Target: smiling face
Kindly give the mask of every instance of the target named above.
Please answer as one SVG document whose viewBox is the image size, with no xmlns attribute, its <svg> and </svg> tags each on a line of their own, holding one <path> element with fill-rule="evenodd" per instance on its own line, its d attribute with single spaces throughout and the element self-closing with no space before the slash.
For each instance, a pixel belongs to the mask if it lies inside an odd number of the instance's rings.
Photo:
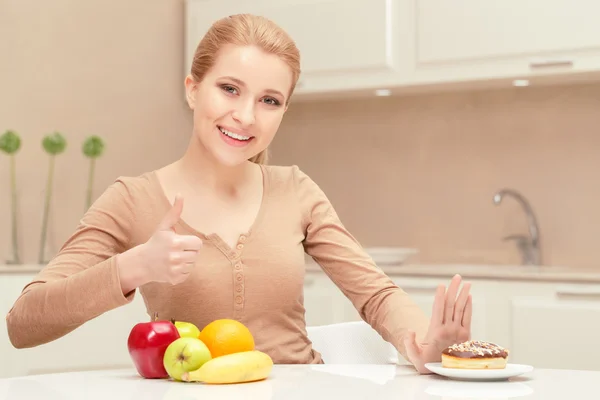
<svg viewBox="0 0 600 400">
<path fill-rule="evenodd" d="M 189 106 L 193 109 L 194 134 L 205 151 L 222 164 L 230 166 L 239 165 L 267 148 L 275 136 L 287 107 L 288 98 L 293 79 L 292 71 L 282 59 L 275 55 L 266 53 L 257 47 L 226 45 L 221 48 L 215 63 L 200 82 L 195 82 L 190 76 L 185 80 Z"/>
</svg>

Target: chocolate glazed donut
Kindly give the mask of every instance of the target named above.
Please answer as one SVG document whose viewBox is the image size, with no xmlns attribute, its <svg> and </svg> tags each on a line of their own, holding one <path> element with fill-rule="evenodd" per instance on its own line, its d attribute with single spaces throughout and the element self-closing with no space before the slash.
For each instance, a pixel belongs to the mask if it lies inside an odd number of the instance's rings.
<svg viewBox="0 0 600 400">
<path fill-rule="evenodd" d="M 488 342 L 472 340 L 466 342 L 450 346 L 442 352 L 442 366 L 448 368 L 471 369 L 502 369 L 506 367 L 508 355 L 508 350 L 496 344 Z"/>
</svg>

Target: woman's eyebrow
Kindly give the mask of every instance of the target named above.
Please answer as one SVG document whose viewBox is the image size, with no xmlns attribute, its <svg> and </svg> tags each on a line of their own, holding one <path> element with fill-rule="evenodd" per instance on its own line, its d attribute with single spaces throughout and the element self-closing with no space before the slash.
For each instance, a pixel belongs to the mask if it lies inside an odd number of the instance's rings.
<svg viewBox="0 0 600 400">
<path fill-rule="evenodd" d="M 228 79 L 243 87 L 246 87 L 246 84 L 241 80 L 232 76 L 224 76 L 220 78 L 223 79 Z M 285 98 L 285 97 L 280 91 L 273 89 L 266 89 L 265 92 L 278 95 Z"/>
</svg>

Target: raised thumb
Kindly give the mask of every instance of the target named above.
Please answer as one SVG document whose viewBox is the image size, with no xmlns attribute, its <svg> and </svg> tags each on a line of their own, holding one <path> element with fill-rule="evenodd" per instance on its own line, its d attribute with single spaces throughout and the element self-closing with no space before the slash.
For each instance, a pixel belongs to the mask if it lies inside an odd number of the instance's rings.
<svg viewBox="0 0 600 400">
<path fill-rule="evenodd" d="M 178 193 L 175 198 L 174 203 L 172 207 L 163 218 L 159 225 L 158 230 L 170 230 L 178 221 L 181 215 L 183 207 L 183 197 Z"/>
</svg>

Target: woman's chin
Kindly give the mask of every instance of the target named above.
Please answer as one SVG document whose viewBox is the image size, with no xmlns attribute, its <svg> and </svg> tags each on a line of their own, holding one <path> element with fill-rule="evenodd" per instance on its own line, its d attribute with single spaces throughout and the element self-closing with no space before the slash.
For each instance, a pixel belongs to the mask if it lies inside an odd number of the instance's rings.
<svg viewBox="0 0 600 400">
<path fill-rule="evenodd" d="M 234 168 L 244 164 L 250 159 L 258 154 L 256 143 L 248 143 L 248 145 L 244 147 L 236 146 L 232 146 L 226 143 L 219 141 L 204 141 L 202 146 L 204 155 L 213 160 L 220 165 L 227 167 Z"/>
<path fill-rule="evenodd" d="M 238 152 L 238 153 L 227 151 L 217 151 L 213 153 L 215 159 L 219 164 L 224 166 L 233 168 L 242 165 L 248 161 L 248 160 L 252 156 L 248 156 L 244 153 Z"/>
</svg>

